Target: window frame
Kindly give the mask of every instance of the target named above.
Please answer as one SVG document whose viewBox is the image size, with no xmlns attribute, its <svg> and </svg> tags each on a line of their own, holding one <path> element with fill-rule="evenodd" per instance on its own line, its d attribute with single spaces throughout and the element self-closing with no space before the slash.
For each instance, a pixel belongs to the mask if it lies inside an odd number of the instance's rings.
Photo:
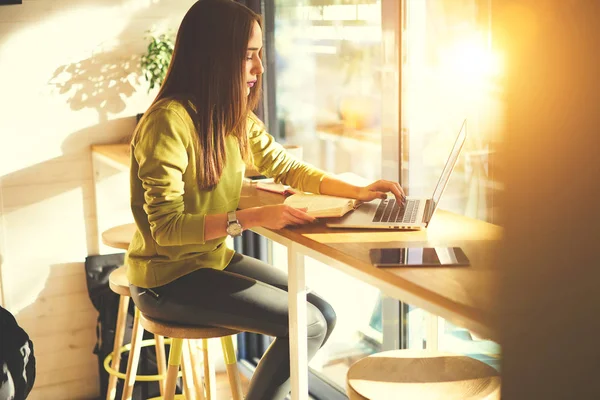
<svg viewBox="0 0 600 400">
<path fill-rule="evenodd" d="M 400 135 L 402 123 L 401 118 L 401 65 L 400 61 L 402 37 L 404 0 L 381 0 L 383 51 L 386 75 L 381 79 L 387 79 L 396 84 L 382 85 L 382 158 L 383 162 L 381 174 L 382 179 L 399 181 L 402 185 L 401 150 L 402 143 Z M 274 42 L 275 26 L 275 0 L 240 1 L 264 16 L 265 70 L 262 105 L 263 112 L 260 116 L 265 123 L 270 134 L 278 140 L 285 139 L 284 134 L 278 125 L 276 114 L 276 74 L 268 72 L 275 71 L 275 47 Z M 408 331 L 405 323 L 409 306 L 395 299 L 384 297 L 382 309 L 383 329 L 383 350 L 406 348 Z M 238 335 L 238 359 L 241 372 L 250 378 L 261 356 L 266 350 L 270 342 L 268 336 L 252 333 L 243 333 Z M 252 256 L 267 262 L 271 262 L 271 241 L 254 233 L 247 231 L 234 242 L 236 251 Z M 309 395 L 317 399 L 339 400 L 347 399 L 346 394 L 320 374 L 309 370 Z"/>
</svg>

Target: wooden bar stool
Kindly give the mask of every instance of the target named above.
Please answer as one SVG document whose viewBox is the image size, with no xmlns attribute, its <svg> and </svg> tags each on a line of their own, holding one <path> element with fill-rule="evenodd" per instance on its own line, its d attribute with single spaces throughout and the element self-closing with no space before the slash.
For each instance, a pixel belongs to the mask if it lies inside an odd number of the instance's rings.
<svg viewBox="0 0 600 400">
<path fill-rule="evenodd" d="M 135 354 L 130 350 L 134 343 L 123 346 L 124 336 L 130 297 L 129 282 L 126 275 L 126 267 L 122 266 L 113 271 L 109 276 L 109 286 L 112 291 L 120 295 L 119 305 L 115 330 L 115 336 L 112 353 L 107 356 L 104 361 L 104 368 L 109 374 L 106 400 L 114 400 L 116 393 L 117 382 L 119 378 L 124 380 L 123 394 L 122 399 L 131 399 L 133 388 L 133 383 L 126 374 L 121 373 L 118 369 L 120 364 L 121 354 L 125 351 L 130 351 L 130 356 L 128 360 L 128 364 L 134 361 L 138 364 L 139 352 Z M 165 341 L 163 337 L 156 334 L 154 340 L 142 341 L 141 346 L 155 345 L 158 375 L 151 375 L 137 376 L 137 381 L 158 381 L 160 393 L 164 395 L 164 385 L 166 373 L 166 359 L 164 347 Z M 132 223 L 114 227 L 102 233 L 102 242 L 106 245 L 118 249 L 127 250 L 137 227 Z M 132 342 L 136 333 L 140 328 L 136 312 L 132 334 Z M 142 331 L 139 335 L 140 341 L 143 336 Z M 138 357 L 133 361 L 132 357 Z"/>
<path fill-rule="evenodd" d="M 231 336 L 241 332 L 224 328 L 204 326 L 186 326 L 154 320 L 139 312 L 141 324 L 144 329 L 155 334 L 171 338 L 171 345 L 164 396 L 164 400 L 170 400 L 174 399 L 177 378 L 180 364 L 182 365 L 183 387 L 186 400 L 200 399 L 216 400 L 214 392 L 217 383 L 210 379 L 213 374 L 205 372 L 210 363 L 208 357 L 207 339 L 214 338 L 221 338 L 222 347 L 231 389 L 233 400 L 243 400 L 243 395 L 236 357 Z M 189 366 L 190 362 L 197 366 L 193 351 L 189 351 L 190 339 L 202 339 L 204 356 L 205 378 L 204 385 L 207 391 L 205 396 L 201 380 L 198 373 L 194 373 Z M 128 373 L 135 379 L 135 366 L 128 366 Z"/>
<path fill-rule="evenodd" d="M 243 393 L 237 367 L 237 361 L 231 336 L 240 332 L 223 328 L 190 326 L 180 326 L 158 322 L 143 316 L 136 307 L 135 312 L 131 344 L 123 346 L 123 335 L 130 295 L 125 266 L 110 273 L 109 280 L 111 290 L 121 295 L 113 354 L 105 359 L 105 368 L 110 374 L 107 396 L 107 400 L 113 400 L 116 390 L 117 377 L 125 380 L 122 399 L 131 400 L 135 381 L 144 381 L 159 380 L 160 392 L 164 399 L 181 398 L 175 395 L 176 380 L 179 375 L 178 368 L 181 363 L 185 398 L 189 400 L 199 399 L 216 400 L 216 383 L 215 372 L 209 357 L 208 346 L 208 338 L 221 338 L 222 347 L 232 392 L 233 400 L 243 400 Z M 132 223 L 114 227 L 102 233 L 102 240 L 105 245 L 120 249 L 127 250 L 137 227 Z M 141 347 L 152 343 L 156 345 L 157 360 L 159 375 L 137 376 L 137 369 Z M 204 383 L 197 369 L 199 365 L 196 353 L 196 347 L 189 339 L 202 339 L 202 344 L 204 371 Z M 120 353 L 130 350 L 126 375 L 116 371 L 120 362 Z M 164 344 L 171 344 L 168 372 L 165 363 Z M 155 335 L 155 341 L 142 341 L 144 328 Z M 108 365 L 112 359 L 112 368 Z M 164 339 L 165 335 L 171 339 Z M 162 378 L 166 377 L 166 382 Z"/>
<path fill-rule="evenodd" d="M 478 360 L 469 357 L 443 352 L 423 350 L 392 350 L 371 355 L 353 363 L 347 374 L 347 393 L 350 400 L 443 400 L 500 400 L 500 378 L 498 372 L 490 366 Z"/>
<path fill-rule="evenodd" d="M 139 321 L 139 312 L 136 307 L 131 340 L 131 344 L 123 346 L 125 328 L 130 297 L 129 283 L 126 274 L 126 266 L 115 269 L 109 276 L 109 285 L 111 290 L 120 295 L 119 305 L 113 351 L 104 359 L 104 368 L 110 374 L 107 391 L 107 399 L 111 400 L 115 398 L 117 382 L 118 377 L 124 380 L 122 399 L 131 399 L 135 380 L 142 381 L 158 381 L 160 392 L 164 396 L 166 371 L 165 341 L 164 337 L 156 334 L 154 340 L 142 341 L 143 333 Z M 146 346 L 155 344 L 158 375 L 129 376 L 118 371 L 121 355 L 125 351 L 129 350 L 128 367 L 133 364 L 137 367 L 142 346 Z M 137 352 L 132 351 L 137 347 Z"/>
<path fill-rule="evenodd" d="M 102 241 L 105 245 L 118 249 L 128 250 L 129 245 L 137 229 L 135 222 L 127 224 L 116 226 L 105 231 L 101 233 Z"/>
</svg>

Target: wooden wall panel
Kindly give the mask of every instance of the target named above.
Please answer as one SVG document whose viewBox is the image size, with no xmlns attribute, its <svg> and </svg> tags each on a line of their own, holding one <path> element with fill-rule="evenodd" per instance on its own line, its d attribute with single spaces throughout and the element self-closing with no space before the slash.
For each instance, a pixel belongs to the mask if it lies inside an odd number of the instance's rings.
<svg viewBox="0 0 600 400">
<path fill-rule="evenodd" d="M 145 111 L 156 92 L 148 94 L 137 63 L 146 46 L 145 32 L 152 27 L 177 29 L 182 17 L 194 0 L 29 0 L 20 5 L 0 7 L 0 57 L 2 63 L 0 107 L 3 111 L 0 120 L 0 256 L 0 300 L 4 295 L 4 306 L 11 311 L 33 340 L 38 368 L 37 380 L 30 399 L 92 399 L 98 396 L 97 359 L 93 353 L 97 314 L 88 297 L 83 265 L 86 255 L 98 254 L 98 226 L 105 226 L 97 220 L 94 180 L 92 173 L 90 145 L 127 140 L 135 126 L 135 114 Z M 127 191 L 113 189 L 113 197 L 128 197 Z"/>
<path fill-rule="evenodd" d="M 62 334 L 67 335 L 71 332 L 95 326 L 96 318 L 93 311 L 86 310 L 55 316 L 49 316 L 30 319 L 21 319 L 19 316 L 19 324 L 33 337 L 55 334 Z"/>
<path fill-rule="evenodd" d="M 86 363 L 64 368 L 56 367 L 52 370 L 52 373 L 40 373 L 36 380 L 36 387 L 41 387 L 52 386 L 77 381 L 92 381 L 97 380 L 98 369 L 97 364 L 90 362 L 85 358 Z"/>
<path fill-rule="evenodd" d="M 37 386 L 37 385 L 28 398 L 28 400 L 39 400 L 62 399 L 93 399 L 97 398 L 99 391 L 97 379 L 80 379 L 74 381 L 52 384 L 53 385 Z"/>
<path fill-rule="evenodd" d="M 93 365 L 96 359 L 95 355 L 87 348 L 66 348 L 58 351 L 41 353 L 41 356 L 37 362 L 37 370 L 42 375 L 47 373 L 51 373 L 55 370 L 57 370 L 84 365 Z"/>
<path fill-rule="evenodd" d="M 3 211 L 2 203 L 3 205 L 2 182 L 2 177 L 0 174 L 0 306 L 5 307 L 6 299 L 5 301 L 4 294 L 3 286 L 2 271 L 3 271 L 2 266 L 4 262 L 6 249 L 5 240 L 5 233 Z"/>
<path fill-rule="evenodd" d="M 95 326 L 90 328 L 89 320 L 85 327 L 72 329 L 67 332 L 62 331 L 45 334 L 43 333 L 35 335 L 36 355 L 42 355 L 46 353 L 50 353 L 55 352 L 55 349 L 86 349 L 92 354 L 96 341 L 96 330 Z"/>
</svg>

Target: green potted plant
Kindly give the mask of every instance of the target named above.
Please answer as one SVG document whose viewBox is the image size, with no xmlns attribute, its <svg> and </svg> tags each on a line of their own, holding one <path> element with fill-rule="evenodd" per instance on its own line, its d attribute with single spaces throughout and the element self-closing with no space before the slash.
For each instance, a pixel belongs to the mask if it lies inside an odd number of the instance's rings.
<svg viewBox="0 0 600 400">
<path fill-rule="evenodd" d="M 155 87 L 160 87 L 166 75 L 173 52 L 174 46 L 174 36 L 171 31 L 157 35 L 152 31 L 148 31 L 148 35 L 149 43 L 146 52 L 141 58 L 141 66 L 144 77 L 149 83 L 148 93 Z"/>
<path fill-rule="evenodd" d="M 147 38 L 149 42 L 145 54 L 141 55 L 140 66 L 144 77 L 149 84 L 148 89 L 148 93 L 156 87 L 159 88 L 162 84 L 164 80 L 172 57 L 174 46 L 174 35 L 172 31 L 160 34 L 156 34 L 149 29 Z M 139 113 L 136 117 L 137 123 L 142 118 L 143 113 Z"/>
</svg>

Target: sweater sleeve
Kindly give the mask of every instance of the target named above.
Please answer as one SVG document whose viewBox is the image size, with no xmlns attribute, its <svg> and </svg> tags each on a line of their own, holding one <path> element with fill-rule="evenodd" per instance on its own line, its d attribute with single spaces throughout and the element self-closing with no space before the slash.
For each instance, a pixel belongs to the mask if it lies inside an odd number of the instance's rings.
<svg viewBox="0 0 600 400">
<path fill-rule="evenodd" d="M 183 199 L 184 187 L 183 175 L 188 165 L 189 149 L 191 138 L 190 127 L 176 111 L 165 108 L 161 108 L 152 111 L 143 122 L 133 150 L 135 158 L 139 166 L 138 175 L 144 190 L 144 209 L 147 214 L 152 236 L 159 246 L 174 246 L 192 244 L 204 244 L 204 215 L 186 213 Z"/>
<path fill-rule="evenodd" d="M 260 173 L 269 177 L 273 177 L 276 182 L 280 182 L 303 191 L 319 194 L 320 183 L 326 175 L 325 172 L 299 160 L 290 154 L 267 133 L 262 122 L 251 112 L 247 119 L 249 140 L 255 166 Z"/>
</svg>

